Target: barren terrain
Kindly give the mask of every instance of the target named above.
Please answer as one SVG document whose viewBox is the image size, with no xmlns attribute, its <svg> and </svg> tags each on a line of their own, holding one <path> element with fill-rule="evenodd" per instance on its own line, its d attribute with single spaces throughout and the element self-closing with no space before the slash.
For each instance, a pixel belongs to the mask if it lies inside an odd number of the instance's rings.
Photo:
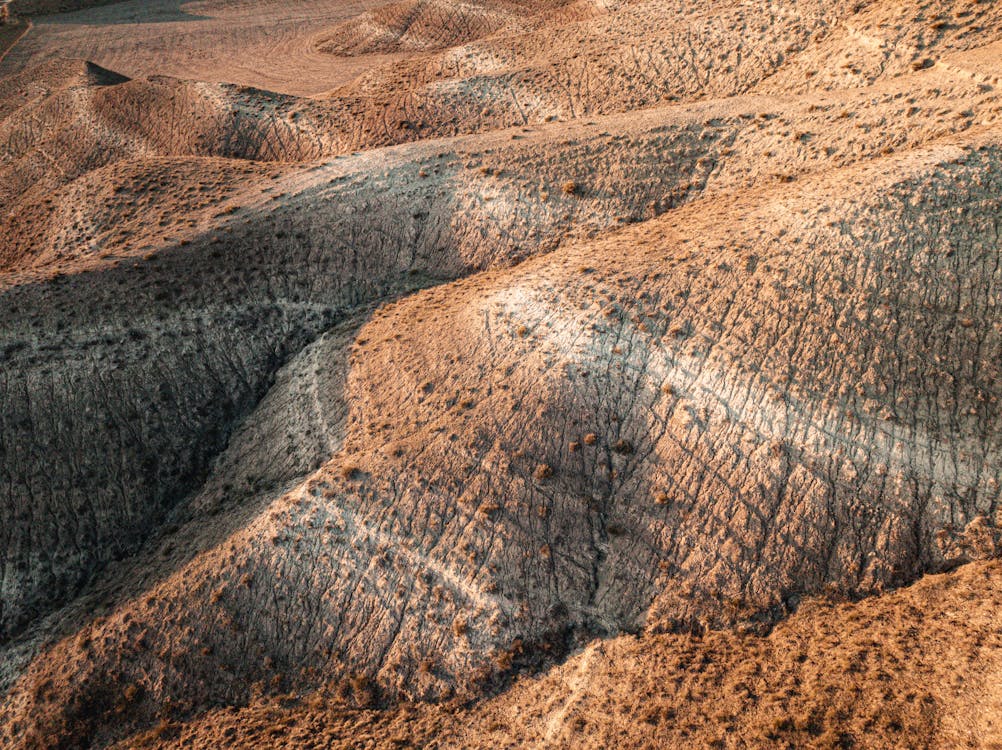
<svg viewBox="0 0 1002 750">
<path fill-rule="evenodd" d="M 527 0 L 28 2 L 13 2 L 16 24 L 0 30 L 0 237 L 0 747 L 1002 747 L 1002 263 L 1002 7 L 983 1 Z"/>
</svg>

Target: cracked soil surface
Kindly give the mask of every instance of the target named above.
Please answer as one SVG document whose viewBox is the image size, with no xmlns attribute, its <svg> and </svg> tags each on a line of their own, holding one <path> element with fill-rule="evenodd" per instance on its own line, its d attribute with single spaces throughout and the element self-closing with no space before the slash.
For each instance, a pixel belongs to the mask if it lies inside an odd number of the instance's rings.
<svg viewBox="0 0 1002 750">
<path fill-rule="evenodd" d="M 1002 104 L 1002 6 L 987 0 L 722 0 L 355 0 L 13 1 L 23 17 L 0 64 L 0 748 L 435 747 L 1002 748 Z"/>
</svg>

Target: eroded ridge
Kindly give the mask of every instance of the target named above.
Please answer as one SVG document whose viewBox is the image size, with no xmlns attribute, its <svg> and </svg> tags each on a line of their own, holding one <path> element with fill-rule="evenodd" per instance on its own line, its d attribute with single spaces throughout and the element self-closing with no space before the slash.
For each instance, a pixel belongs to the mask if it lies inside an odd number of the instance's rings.
<svg viewBox="0 0 1002 750">
<path fill-rule="evenodd" d="M 38 22 L 2 65 L 0 111 L 0 739 L 14 748 L 310 743 L 289 727 L 303 721 L 324 746 L 347 746 L 359 736 L 389 744 L 587 746 L 587 735 L 637 744 L 639 721 L 658 727 L 666 746 L 790 745 L 991 746 L 999 647 L 987 603 L 997 599 L 1002 459 L 999 225 L 1002 167 L 998 54 L 1002 17 L 992 3 L 713 3 L 361 3 L 335 11 L 319 0 L 301 8 L 313 39 L 302 65 L 350 65 L 355 74 L 313 94 L 143 73 L 150 61 L 114 31 L 95 63 L 55 60 L 55 43 L 81 44 L 80 26 L 128 23 L 144 39 L 159 12 L 163 38 L 232 26 L 283 48 L 303 43 L 274 7 L 215 1 L 177 8 L 116 4 Z M 919 631 L 936 638 L 935 659 L 860 641 L 876 632 L 903 642 Z M 605 683 L 634 686 L 652 697 L 650 711 L 610 709 Z M 847 678 L 837 686 L 816 669 L 821 651 L 844 655 Z M 975 628 L 948 649 L 944 632 L 968 615 Z M 928 621 L 915 612 L 940 594 L 955 603 Z M 942 670 L 944 685 L 917 692 L 918 669 Z M 796 680 L 763 679 L 764 664 Z M 876 698 L 877 680 L 902 696 Z M 658 689 L 638 674 L 654 663 Z"/>
</svg>

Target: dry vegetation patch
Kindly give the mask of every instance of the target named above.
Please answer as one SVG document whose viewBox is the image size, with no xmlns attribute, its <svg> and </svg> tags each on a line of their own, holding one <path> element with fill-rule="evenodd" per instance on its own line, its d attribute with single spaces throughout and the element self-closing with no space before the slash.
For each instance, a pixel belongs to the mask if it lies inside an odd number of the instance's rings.
<svg viewBox="0 0 1002 750">
<path fill-rule="evenodd" d="M 999 223 L 1002 188 L 1002 12 L 990 2 L 692 2 L 688 0 L 339 3 L 215 0 L 183 5 L 157 0 L 41 18 L 0 64 L 0 741 L 6 747 L 521 747 L 991 747 L 1000 742 L 999 557 L 1002 545 L 1002 330 Z"/>
</svg>

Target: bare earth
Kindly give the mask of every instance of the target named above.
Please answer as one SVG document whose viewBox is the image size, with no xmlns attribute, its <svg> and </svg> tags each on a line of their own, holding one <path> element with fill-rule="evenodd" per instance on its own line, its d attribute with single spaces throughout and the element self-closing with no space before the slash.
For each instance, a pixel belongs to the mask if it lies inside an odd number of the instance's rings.
<svg viewBox="0 0 1002 750">
<path fill-rule="evenodd" d="M 0 746 L 5 748 L 430 747 L 1002 748 L 1002 271 L 999 222 L 1002 215 L 1002 6 L 983 1 L 521 0 L 30 2 L 12 3 L 19 24 L 0 33 L 0 261 Z"/>
<path fill-rule="evenodd" d="M 0 74 L 53 57 L 87 59 L 131 77 L 166 75 L 203 81 L 224 81 L 300 95 L 314 95 L 348 82 L 365 69 L 392 59 L 393 55 L 375 54 L 347 60 L 332 57 L 318 49 L 318 36 L 338 23 L 378 5 L 378 0 L 300 0 L 294 3 L 272 0 L 258 2 L 151 0 L 128 0 L 60 15 L 37 18 L 34 32 L 0 69 Z"/>
</svg>

